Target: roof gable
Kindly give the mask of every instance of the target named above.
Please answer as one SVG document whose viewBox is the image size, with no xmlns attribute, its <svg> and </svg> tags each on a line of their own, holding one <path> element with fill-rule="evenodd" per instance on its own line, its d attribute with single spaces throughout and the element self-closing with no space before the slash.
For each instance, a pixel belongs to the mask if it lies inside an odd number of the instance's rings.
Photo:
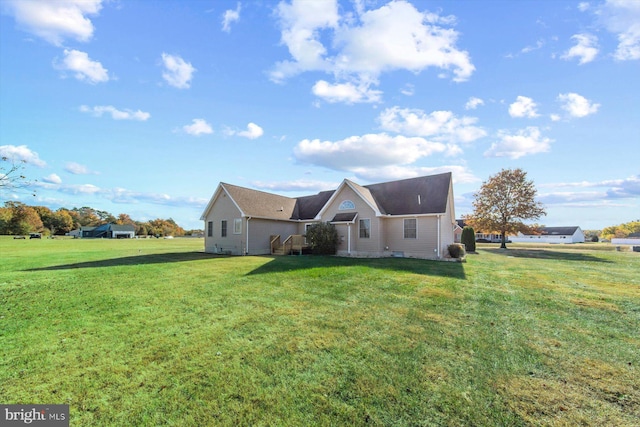
<svg viewBox="0 0 640 427">
<path fill-rule="evenodd" d="M 349 180 L 345 179 L 336 190 L 324 191 L 314 195 L 295 198 L 288 197 L 225 183 L 220 183 L 200 219 L 205 219 L 216 200 L 224 192 L 233 202 L 242 216 L 265 218 L 279 220 L 311 220 L 318 219 L 344 188 L 349 187 L 370 206 L 376 215 L 424 215 L 446 213 L 448 205 L 452 179 L 451 172 L 441 174 L 388 182 L 363 186 Z"/>
<path fill-rule="evenodd" d="M 380 211 L 388 215 L 433 214 L 446 212 L 452 174 L 450 172 L 441 174 L 408 179 L 364 186 L 368 189 L 378 205 Z"/>
<path fill-rule="evenodd" d="M 246 188 L 224 183 L 222 183 L 223 188 L 232 199 L 240 210 L 243 215 L 249 217 L 257 217 L 287 220 L 292 219 L 296 205 L 296 199 L 256 190 Z"/>
<path fill-rule="evenodd" d="M 579 228 L 578 226 L 569 226 L 567 227 L 540 227 L 540 231 L 542 235 L 574 235 Z"/>
</svg>

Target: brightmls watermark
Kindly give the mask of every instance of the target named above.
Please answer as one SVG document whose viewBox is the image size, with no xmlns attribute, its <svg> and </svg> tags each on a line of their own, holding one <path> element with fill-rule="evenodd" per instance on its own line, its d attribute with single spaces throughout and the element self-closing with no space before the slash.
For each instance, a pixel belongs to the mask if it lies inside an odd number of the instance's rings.
<svg viewBox="0 0 640 427">
<path fill-rule="evenodd" d="M 0 404 L 0 425 L 5 426 L 20 426 L 29 425 L 39 427 L 69 427 L 69 405 L 64 404 L 60 405 L 26 405 L 16 404 L 8 405 Z"/>
</svg>

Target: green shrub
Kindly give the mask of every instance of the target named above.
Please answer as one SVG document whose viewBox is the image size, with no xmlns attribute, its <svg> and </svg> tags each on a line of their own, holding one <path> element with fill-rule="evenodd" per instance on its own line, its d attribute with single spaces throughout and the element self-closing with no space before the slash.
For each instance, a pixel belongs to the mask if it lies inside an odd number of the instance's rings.
<svg viewBox="0 0 640 427">
<path fill-rule="evenodd" d="M 467 252 L 475 252 L 476 250 L 475 232 L 473 228 L 469 226 L 465 226 L 462 231 L 461 239 L 461 243 L 464 244 Z"/>
<path fill-rule="evenodd" d="M 306 237 L 311 247 L 313 254 L 328 255 L 332 255 L 336 253 L 338 244 L 338 234 L 335 226 L 329 223 L 318 223 L 310 227 L 307 231 Z"/>
<path fill-rule="evenodd" d="M 463 245 L 455 243 L 450 245 L 449 244 L 448 249 L 449 253 L 452 258 L 462 258 L 465 254 L 465 250 Z"/>
</svg>

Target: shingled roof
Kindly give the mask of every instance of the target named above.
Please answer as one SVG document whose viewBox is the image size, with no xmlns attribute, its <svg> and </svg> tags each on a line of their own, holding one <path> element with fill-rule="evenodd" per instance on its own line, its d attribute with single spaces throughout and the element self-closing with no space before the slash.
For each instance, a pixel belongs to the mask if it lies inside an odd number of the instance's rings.
<svg viewBox="0 0 640 427">
<path fill-rule="evenodd" d="M 443 213 L 447 210 L 448 195 L 452 177 L 452 173 L 444 173 L 439 175 L 426 176 L 363 186 L 346 179 L 342 184 L 351 186 L 365 200 L 383 215 L 413 215 Z M 221 182 L 220 187 L 227 192 L 244 216 L 267 218 L 281 220 L 314 220 L 337 190 L 324 191 L 314 195 L 293 198 L 251 189 Z"/>
<path fill-rule="evenodd" d="M 542 235 L 572 235 L 576 232 L 579 227 L 577 226 L 570 226 L 566 227 L 540 227 L 540 231 Z"/>
<path fill-rule="evenodd" d="M 363 186 L 369 190 L 382 214 L 395 215 L 409 215 L 442 213 L 446 211 L 449 189 L 452 176 L 451 172 L 434 175 Z"/>
<path fill-rule="evenodd" d="M 254 217 L 288 220 L 292 218 L 295 210 L 297 199 L 246 188 L 225 183 L 221 183 L 221 185 L 233 200 L 244 215 Z"/>
</svg>

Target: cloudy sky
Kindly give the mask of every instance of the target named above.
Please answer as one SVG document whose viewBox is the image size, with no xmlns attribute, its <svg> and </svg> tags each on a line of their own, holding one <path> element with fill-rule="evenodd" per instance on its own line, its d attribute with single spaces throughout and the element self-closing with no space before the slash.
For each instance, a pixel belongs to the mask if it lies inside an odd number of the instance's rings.
<svg viewBox="0 0 640 427">
<path fill-rule="evenodd" d="M 539 222 L 551 226 L 577 225 L 591 230 L 640 218 L 640 0 L 581 1 L 496 1 L 314 0 L 252 1 L 0 0 L 0 149 L 2 156 L 28 161 L 27 176 L 37 181 L 37 197 L 19 192 L 3 192 L 1 200 L 14 199 L 55 208 L 88 206 L 141 220 L 172 217 L 185 228 L 202 228 L 199 216 L 220 181 L 290 196 L 307 195 L 335 187 L 345 178 L 365 184 L 453 171 L 457 217 L 470 212 L 474 193 L 484 181 L 504 168 L 523 168 L 534 182 L 549 214 Z"/>
</svg>

